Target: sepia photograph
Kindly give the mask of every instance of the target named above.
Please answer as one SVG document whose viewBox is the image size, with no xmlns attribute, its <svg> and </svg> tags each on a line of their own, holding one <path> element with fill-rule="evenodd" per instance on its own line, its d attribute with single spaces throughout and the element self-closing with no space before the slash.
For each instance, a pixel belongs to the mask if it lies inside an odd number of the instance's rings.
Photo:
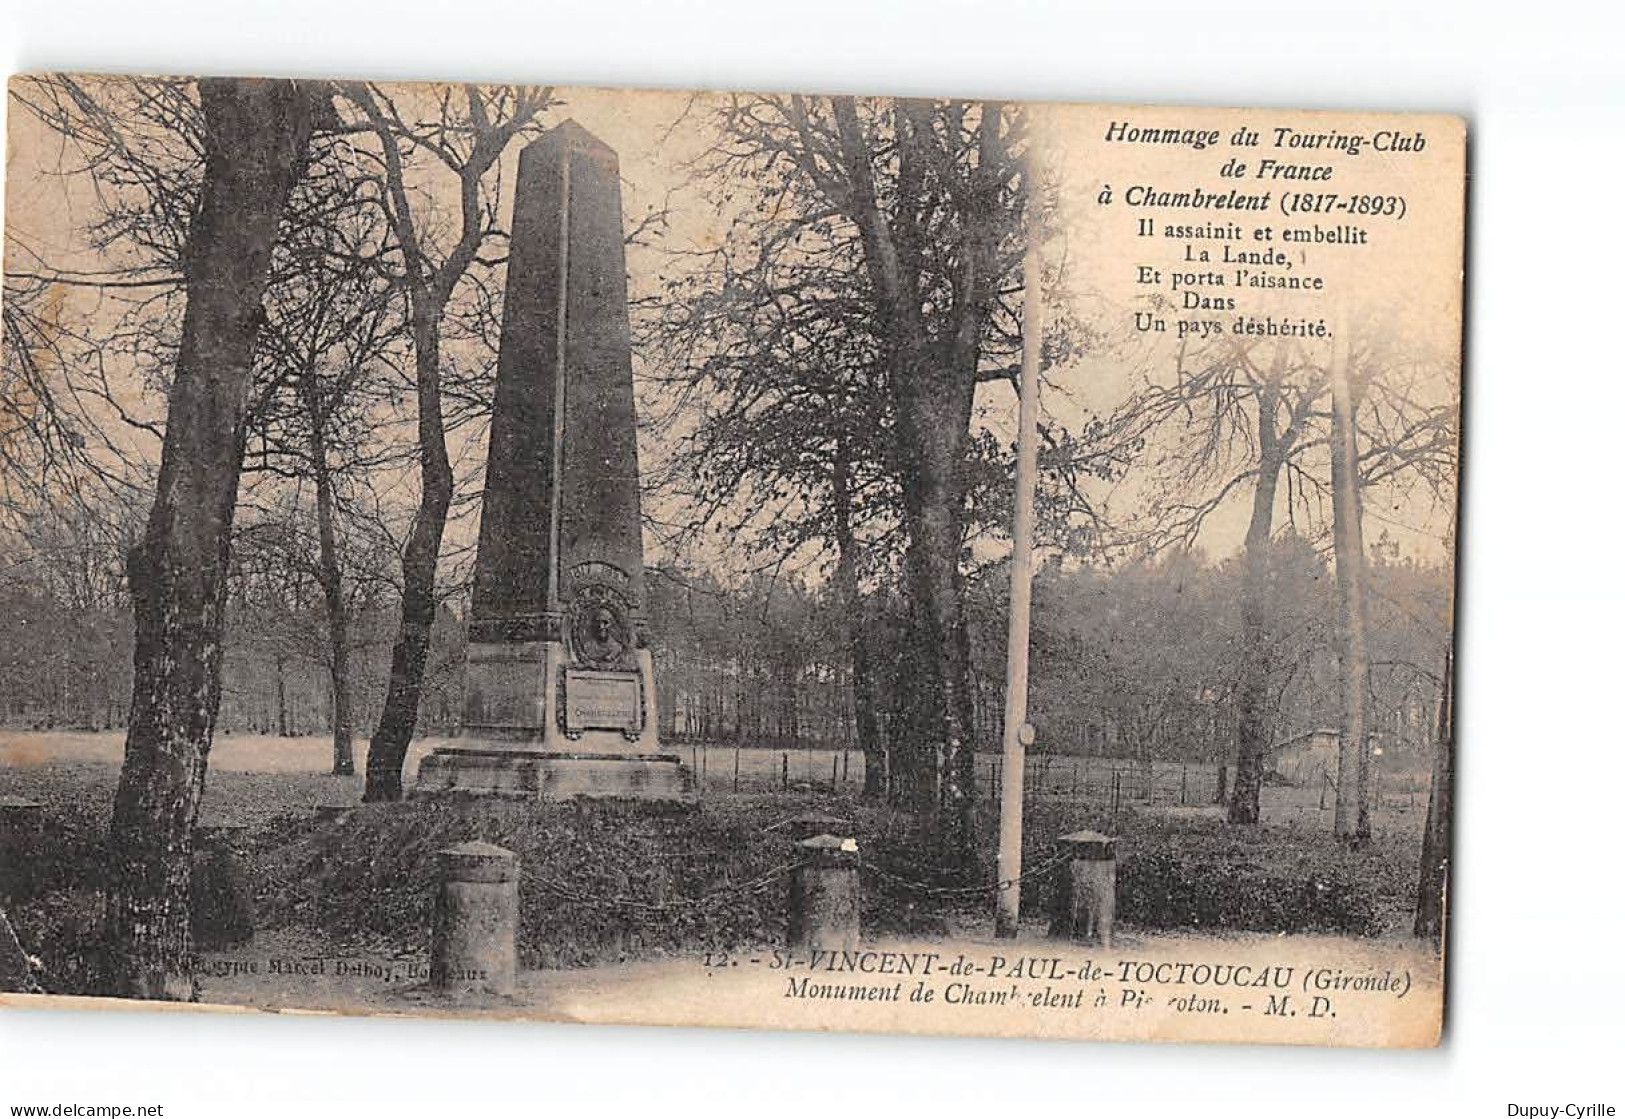
<svg viewBox="0 0 1625 1119">
<path fill-rule="evenodd" d="M 1049 0 L 599 1 L 246 0 L 18 0 L 1 8 L 0 341 L 0 1115 L 55 1119 L 450 1119 L 455 1116 L 1019 1119 L 1111 1111 L 1138 1119 L 1619 1119 L 1618 717 L 1618 362 L 1609 345 L 1622 235 L 1610 205 L 1625 171 L 1625 15 L 1588 4 L 1070 5 Z"/>
<path fill-rule="evenodd" d="M 589 1022 L 1346 1046 L 1433 1046 L 1443 1023 L 1453 796 L 1453 662 L 1467 129 L 1459 117 L 540 86 L 36 73 L 9 82 L 0 497 L 0 973 L 10 1004 L 144 1000 L 217 1007 Z"/>
</svg>

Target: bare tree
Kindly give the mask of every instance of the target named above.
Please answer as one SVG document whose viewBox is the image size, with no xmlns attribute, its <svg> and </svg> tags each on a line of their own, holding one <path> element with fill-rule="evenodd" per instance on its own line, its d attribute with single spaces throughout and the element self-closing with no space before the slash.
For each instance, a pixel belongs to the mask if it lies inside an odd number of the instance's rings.
<svg viewBox="0 0 1625 1119">
<path fill-rule="evenodd" d="M 1264 763 L 1276 720 L 1270 681 L 1278 667 L 1267 639 L 1270 598 L 1267 556 L 1284 514 L 1287 526 L 1318 540 L 1326 536 L 1331 491 L 1330 363 L 1302 340 L 1250 341 L 1228 337 L 1212 343 L 1178 343 L 1169 370 L 1150 369 L 1143 384 L 1114 412 L 1107 426 L 1111 453 L 1146 479 L 1145 508 L 1128 539 L 1133 547 L 1153 552 L 1196 544 L 1213 514 L 1233 501 L 1247 501 L 1235 684 L 1236 764 L 1228 817 L 1233 824 L 1257 824 Z M 1349 317 L 1346 363 L 1351 390 L 1364 405 L 1349 416 L 1354 484 L 1402 496 L 1418 481 L 1440 493 L 1448 489 L 1454 455 L 1455 412 L 1447 400 L 1430 398 L 1420 385 L 1438 383 L 1425 348 L 1386 321 Z"/>
<path fill-rule="evenodd" d="M 1334 351 L 1330 360 L 1331 402 L 1330 456 L 1333 511 L 1333 542 L 1339 606 L 1341 724 L 1342 732 L 1334 822 L 1335 834 L 1355 845 L 1370 839 L 1369 787 L 1369 749 L 1366 714 L 1369 666 L 1366 636 L 1365 582 L 1366 559 L 1362 518 L 1361 483 L 1355 434 L 1357 402 L 1351 383 L 1349 365 L 1352 346 L 1347 329 L 1339 329 L 1333 341 Z"/>
<path fill-rule="evenodd" d="M 193 995 L 189 916 L 192 837 L 220 698 L 221 641 L 231 539 L 264 293 L 282 212 L 304 166 L 324 93 L 289 81 L 216 80 L 199 83 L 206 130 L 200 205 L 188 224 L 182 262 L 186 304 L 172 383 L 158 486 L 142 541 L 129 555 L 129 576 L 136 618 L 135 678 L 130 723 L 109 838 L 116 865 L 107 900 L 106 960 L 110 990 L 130 997 L 188 999 Z"/>
<path fill-rule="evenodd" d="M 379 146 L 373 156 L 383 188 L 380 199 L 400 262 L 396 280 L 405 296 L 413 351 L 420 486 L 419 503 L 403 556 L 401 619 L 383 711 L 369 745 L 364 800 L 398 800 L 403 794 L 403 766 L 415 729 L 437 603 L 436 580 L 442 540 L 452 500 L 454 481 L 447 445 L 442 370 L 442 321 L 464 276 L 499 233 L 497 164 L 512 142 L 536 130 L 538 116 L 552 103 L 551 90 L 520 87 L 445 87 L 435 91 L 425 119 L 414 119 L 378 86 L 351 84 L 343 89 Z M 455 178 L 457 189 L 455 235 L 448 245 L 435 245 L 436 214 L 409 179 L 409 161 L 415 156 L 428 159 Z"/>
<path fill-rule="evenodd" d="M 858 116 L 855 100 L 837 97 L 831 105 L 839 156 L 833 193 L 859 230 L 876 309 L 889 345 L 890 386 L 897 408 L 898 470 L 910 543 L 906 564 L 913 629 L 905 671 L 910 695 L 909 725 L 916 750 L 942 749 L 944 856 L 964 870 L 976 864 L 974 801 L 974 715 L 969 636 L 963 612 L 959 559 L 963 530 L 964 492 L 961 471 L 990 313 L 1001 282 L 1000 251 L 1017 231 L 1007 221 L 1018 207 L 1017 164 L 1007 149 L 1006 119 L 999 104 L 968 105 L 898 102 L 894 111 L 897 203 L 883 211 L 876 182 L 880 138 Z M 951 259 L 933 283 L 927 263 L 928 230 L 937 221 L 955 222 Z"/>
<path fill-rule="evenodd" d="M 865 796 L 884 795 L 886 766 L 865 617 L 863 581 L 882 567 L 898 533 L 897 487 L 886 466 L 892 414 L 884 394 L 878 344 L 861 290 L 861 274 L 851 259 L 729 241 L 701 255 L 700 266 L 670 282 L 659 316 L 643 332 L 643 342 L 656 357 L 654 375 L 673 397 L 664 425 L 676 450 L 660 472 L 687 503 L 671 537 L 676 548 L 705 528 L 719 529 L 762 555 L 764 569 L 811 562 L 834 550 L 833 575 L 851 668 L 852 703 L 857 740 L 865 760 Z M 791 224 L 759 231 L 773 241 L 793 241 L 806 232 Z"/>
<path fill-rule="evenodd" d="M 8 273 L 7 324 L 9 383 L 0 410 L 27 418 L 31 459 L 57 482 L 50 501 L 58 503 L 90 482 L 118 493 L 135 489 L 149 503 L 153 472 L 142 456 L 162 439 L 162 416 L 140 413 L 134 401 L 167 395 L 180 327 L 182 258 L 202 182 L 206 127 L 195 83 L 183 79 L 44 76 L 14 82 L 13 99 L 66 141 L 60 173 L 85 177 L 98 199 L 84 239 L 107 266 L 94 271 L 72 270 L 44 257 L 19 231 L 8 231 L 13 266 Z M 367 194 L 375 182 L 356 172 L 349 144 L 324 138 L 313 145 L 309 167 L 289 199 L 267 289 L 264 345 L 258 346 L 245 471 L 314 485 L 334 698 L 335 771 L 352 772 L 345 598 L 336 544 L 345 475 L 387 461 L 392 452 L 364 445 L 378 425 L 367 418 L 370 368 L 401 332 L 396 294 L 380 262 L 379 213 Z M 31 474 L 11 468 L 3 475 L 8 489 Z"/>
<path fill-rule="evenodd" d="M 6 252 L 7 382 L 0 411 L 30 433 L 27 442 L 8 441 L 7 456 L 26 447 L 34 452 L 34 464 L 66 487 L 93 484 L 117 490 L 139 490 L 146 504 L 162 434 L 162 414 L 140 406 L 144 388 L 161 399 L 173 374 L 183 309 L 183 264 L 191 223 L 199 209 L 207 132 L 195 84 L 185 79 L 88 77 L 56 74 L 16 79 L 9 88 L 12 102 L 64 139 L 58 173 L 88 182 L 95 200 L 84 233 L 84 246 L 96 255 L 98 267 L 72 267 L 52 258 L 26 235 L 23 222 L 8 222 Z M 31 474 L 9 469 L 4 472 L 8 489 Z"/>
<path fill-rule="evenodd" d="M 1005 305 L 1023 220 L 1019 121 L 997 104 L 755 96 L 731 98 L 719 112 L 716 143 L 700 165 L 716 181 L 734 181 L 759 194 L 759 221 L 741 220 L 734 232 L 764 255 L 812 264 L 776 302 L 789 317 L 802 317 L 795 304 L 818 305 L 811 319 L 844 339 L 841 350 L 825 349 L 823 359 L 864 374 L 880 392 L 884 475 L 896 488 L 895 514 L 907 546 L 902 567 L 914 632 L 901 671 L 909 698 L 894 760 L 895 789 L 914 807 L 938 813 L 946 862 L 961 871 L 974 865 L 974 702 L 961 566 L 967 523 L 967 460 L 976 447 L 970 430 L 977 385 L 1007 375 L 1019 332 Z M 856 441 L 846 447 L 850 494 L 874 454 Z M 825 465 L 821 489 L 833 494 L 835 445 L 820 439 Z M 849 278 L 833 289 L 806 281 L 843 270 Z M 820 534 L 839 545 L 836 515 Z M 874 426 L 855 428 L 870 438 Z"/>
<path fill-rule="evenodd" d="M 345 483 L 359 472 L 397 465 L 398 452 L 380 437 L 379 381 L 396 377 L 395 358 L 405 343 L 405 325 L 396 288 L 377 261 L 383 231 L 374 228 L 375 209 L 348 209 L 340 202 L 310 206 L 285 237 L 286 272 L 269 294 L 265 361 L 272 385 L 291 382 L 292 393 L 269 393 L 258 431 L 261 440 L 255 466 L 300 481 L 309 480 L 314 491 L 316 554 L 314 572 L 322 591 L 332 705 L 333 774 L 354 774 L 350 615 L 347 606 L 345 564 L 339 549 Z M 355 184 L 331 173 L 327 193 L 348 196 Z M 331 218 L 334 211 L 350 214 L 348 222 Z"/>
<path fill-rule="evenodd" d="M 1250 493 L 1250 510 L 1243 546 L 1244 569 L 1239 606 L 1240 642 L 1235 690 L 1236 722 L 1236 766 L 1228 810 L 1231 823 L 1257 823 L 1263 761 L 1269 745 L 1271 652 L 1267 638 L 1269 549 L 1274 534 L 1281 482 L 1291 464 L 1305 453 L 1325 377 L 1307 364 L 1299 348 L 1288 343 L 1242 345 L 1228 339 L 1206 347 L 1179 347 L 1172 379 L 1152 378 L 1116 411 L 1108 425 L 1109 441 L 1153 478 L 1152 515 L 1138 531 L 1136 543 L 1149 552 L 1194 546 L 1208 518 L 1235 495 Z"/>
</svg>

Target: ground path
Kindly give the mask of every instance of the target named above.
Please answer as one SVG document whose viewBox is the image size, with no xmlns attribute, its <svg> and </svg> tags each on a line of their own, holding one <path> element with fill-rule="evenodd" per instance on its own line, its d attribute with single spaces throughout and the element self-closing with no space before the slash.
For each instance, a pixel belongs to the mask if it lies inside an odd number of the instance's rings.
<svg viewBox="0 0 1625 1119">
<path fill-rule="evenodd" d="M 1110 950 L 1050 942 L 1040 924 L 1029 924 L 1015 943 L 967 929 L 941 941 L 878 940 L 864 943 L 858 956 L 790 954 L 767 947 L 713 955 L 644 960 L 579 969 L 524 972 L 514 999 L 447 1000 L 433 995 L 425 981 L 427 953 L 394 957 L 373 953 L 331 955 L 320 943 L 298 935 L 262 934 L 247 948 L 209 955 L 201 992 L 204 1002 L 272 1009 L 395 1015 L 459 1015 L 607 1024 L 651 1024 L 1059 1037 L 1364 1045 L 1426 1045 L 1437 1035 L 1438 963 L 1420 943 L 1324 936 L 1121 934 Z M 960 956 L 976 971 L 952 972 Z M 932 992 L 929 1004 L 914 998 L 921 989 Z"/>
</svg>

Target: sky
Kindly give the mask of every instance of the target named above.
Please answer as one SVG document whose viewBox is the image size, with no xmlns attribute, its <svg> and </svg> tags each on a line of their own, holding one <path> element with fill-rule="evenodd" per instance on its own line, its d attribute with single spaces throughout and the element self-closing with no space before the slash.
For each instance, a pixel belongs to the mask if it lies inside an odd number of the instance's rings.
<svg viewBox="0 0 1625 1119">
<path fill-rule="evenodd" d="M 1124 326 L 1145 295 L 1132 281 L 1144 245 L 1134 243 L 1126 214 L 1097 205 L 1100 188 L 1117 179 L 1119 189 L 1147 177 L 1211 175 L 1217 152 L 1126 149 L 1102 142 L 1106 125 L 1122 116 L 1144 125 L 1188 125 L 1192 119 L 1229 129 L 1239 122 L 1230 111 L 1051 105 L 1035 112 L 1035 128 L 1050 176 L 1060 185 L 1062 225 L 1041 248 L 1053 268 L 1064 256 L 1067 266 L 1050 296 L 1098 323 L 1109 343 L 1046 375 L 1045 421 L 1074 429 L 1116 407 L 1150 377 L 1165 377 L 1176 357 L 1170 339 L 1135 335 Z M 687 165 L 706 148 L 708 95 L 571 87 L 555 91 L 563 103 L 546 114 L 546 124 L 573 119 L 618 152 L 627 225 L 631 228 L 652 210 L 667 209 L 667 222 L 627 252 L 632 299 L 655 295 L 674 264 L 667 252 L 717 243 L 727 220 L 713 209 Z M 95 270 L 109 265 L 85 244 L 84 226 L 97 213 L 97 200 L 87 176 L 63 174 L 74 154 L 26 111 L 9 113 L 7 189 L 7 268 L 44 271 L 35 256 L 57 268 Z M 1454 359 L 1459 336 L 1460 272 L 1438 264 L 1460 253 L 1459 195 L 1455 220 L 1414 221 L 1401 239 L 1363 256 L 1346 253 L 1332 269 L 1348 291 L 1373 292 L 1407 316 L 1409 334 L 1441 357 L 1430 391 L 1452 400 L 1459 393 Z M 1454 509 L 1414 492 L 1368 495 L 1368 540 L 1387 534 L 1403 553 L 1434 560 L 1445 556 Z M 1432 163 L 1419 165 L 1368 153 L 1338 169 L 1390 189 L 1396 175 L 1407 192 L 1436 188 L 1442 178 L 1446 196 L 1431 203 L 1441 215 L 1449 211 L 1449 178 Z M 1125 480 L 1097 483 L 1092 497 L 1116 519 L 1130 521 L 1158 498 L 1144 472 L 1131 472 Z M 1211 555 L 1222 556 L 1239 547 L 1249 509 L 1244 488 L 1211 515 L 1198 542 Z M 1007 384 L 994 383 L 979 391 L 977 422 L 1013 441 L 1015 394 Z M 66 295 L 67 313 L 89 324 L 110 313 L 96 292 L 79 288 Z M 455 438 L 454 455 L 477 486 L 484 428 Z M 158 419 L 162 400 L 131 382 L 124 394 L 127 407 L 142 418 Z M 662 435 L 645 422 L 639 455 L 647 466 L 660 460 Z M 447 543 L 453 548 L 472 542 L 474 519 L 466 516 L 452 525 Z M 443 176 L 423 183 L 440 205 L 452 206 L 451 181 Z M 501 197 L 510 206 L 516 158 L 503 159 Z M 154 441 L 131 430 L 144 455 L 156 455 Z M 728 566 L 730 555 L 688 556 Z M 660 543 L 652 536 L 645 541 L 652 558 L 659 558 Z M 645 400 L 645 419 L 657 409 Z M 403 101 L 428 92 L 421 86 Z"/>
</svg>

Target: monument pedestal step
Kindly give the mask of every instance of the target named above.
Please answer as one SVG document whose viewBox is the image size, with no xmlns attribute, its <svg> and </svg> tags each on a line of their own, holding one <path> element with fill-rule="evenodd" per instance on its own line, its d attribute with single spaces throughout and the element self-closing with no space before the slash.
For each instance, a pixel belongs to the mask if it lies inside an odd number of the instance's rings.
<svg viewBox="0 0 1625 1119">
<path fill-rule="evenodd" d="M 437 750 L 420 763 L 412 796 L 459 793 L 545 800 L 564 800 L 576 797 L 692 802 L 696 799 L 691 772 L 675 754 L 609 754 L 549 752 L 508 749 L 449 748 Z"/>
</svg>

